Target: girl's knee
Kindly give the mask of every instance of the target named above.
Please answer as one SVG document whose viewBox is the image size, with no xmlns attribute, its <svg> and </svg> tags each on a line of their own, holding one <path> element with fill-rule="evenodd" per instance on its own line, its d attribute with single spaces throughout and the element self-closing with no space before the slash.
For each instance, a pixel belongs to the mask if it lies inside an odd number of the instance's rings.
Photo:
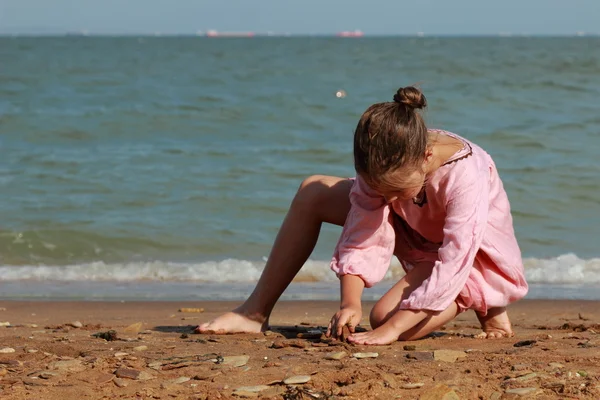
<svg viewBox="0 0 600 400">
<path fill-rule="evenodd" d="M 376 329 L 378 327 L 382 325 L 388 320 L 391 315 L 390 310 L 384 310 L 382 306 L 381 307 L 378 302 L 372 309 L 369 316 L 370 326 L 371 324 L 372 329 Z"/>
</svg>

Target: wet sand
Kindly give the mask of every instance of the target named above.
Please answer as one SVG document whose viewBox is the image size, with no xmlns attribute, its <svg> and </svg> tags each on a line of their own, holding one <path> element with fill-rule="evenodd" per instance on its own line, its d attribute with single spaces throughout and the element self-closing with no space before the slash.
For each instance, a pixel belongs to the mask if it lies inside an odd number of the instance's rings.
<svg viewBox="0 0 600 400">
<path fill-rule="evenodd" d="M 479 330 L 474 312 L 464 313 L 431 337 L 413 342 L 398 342 L 388 346 L 355 346 L 323 338 L 318 330 L 326 325 L 338 306 L 335 302 L 280 302 L 271 320 L 271 331 L 259 334 L 215 336 L 191 334 L 196 325 L 234 307 L 234 302 L 20 302 L 0 301 L 0 326 L 0 342 L 0 399 L 219 399 L 242 398 L 299 399 L 486 399 L 537 398 L 600 399 L 600 301 L 521 301 L 508 309 L 517 336 L 512 338 L 485 340 L 472 338 Z M 372 303 L 364 303 L 364 326 L 368 327 L 367 316 Z M 186 311 L 180 309 L 202 307 L 205 312 Z M 104 338 L 92 335 L 104 333 Z"/>
</svg>

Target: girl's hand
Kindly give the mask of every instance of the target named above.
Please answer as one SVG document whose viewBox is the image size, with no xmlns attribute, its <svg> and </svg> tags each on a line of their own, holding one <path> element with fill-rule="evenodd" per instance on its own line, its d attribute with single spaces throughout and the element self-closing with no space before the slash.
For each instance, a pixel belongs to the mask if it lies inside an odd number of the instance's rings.
<svg viewBox="0 0 600 400">
<path fill-rule="evenodd" d="M 326 334 L 327 337 L 333 336 L 335 338 L 341 337 L 343 328 L 345 326 L 347 326 L 350 332 L 353 333 L 355 332 L 355 328 L 360 322 L 362 318 L 362 310 L 360 306 L 352 306 L 350 307 L 344 307 L 339 310 L 332 318 L 329 324 Z"/>
</svg>

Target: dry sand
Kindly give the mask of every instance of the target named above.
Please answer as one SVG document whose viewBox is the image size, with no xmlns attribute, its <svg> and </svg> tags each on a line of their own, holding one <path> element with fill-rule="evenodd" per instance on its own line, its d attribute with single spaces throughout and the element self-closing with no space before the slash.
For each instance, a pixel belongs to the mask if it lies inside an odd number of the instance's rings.
<svg viewBox="0 0 600 400">
<path fill-rule="evenodd" d="M 190 334 L 194 326 L 232 308 L 236 304 L 223 302 L 20 302 L 2 301 L 0 305 L 0 325 L 11 324 L 0 328 L 0 399 L 223 399 L 251 397 L 279 399 L 484 399 L 537 398 L 600 399 L 600 302 L 570 301 L 522 301 L 508 308 L 517 335 L 513 338 L 486 340 L 472 338 L 479 331 L 475 315 L 471 312 L 463 314 L 432 337 L 412 342 L 398 342 L 388 346 L 353 346 L 337 341 L 324 340 L 316 330 L 325 325 L 338 306 L 333 302 L 280 302 L 271 320 L 272 331 L 263 334 L 218 336 Z M 109 331 L 116 331 L 116 340 L 109 341 L 91 335 Z M 376 358 L 355 358 L 352 354 L 376 352 Z M 206 309 L 203 313 L 178 311 L 185 307 Z M 365 316 L 373 304 L 366 303 Z"/>
</svg>

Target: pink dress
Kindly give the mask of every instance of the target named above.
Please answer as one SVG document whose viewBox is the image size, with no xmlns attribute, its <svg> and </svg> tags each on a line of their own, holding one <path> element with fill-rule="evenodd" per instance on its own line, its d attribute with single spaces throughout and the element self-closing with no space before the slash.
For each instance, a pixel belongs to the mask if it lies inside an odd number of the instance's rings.
<svg viewBox="0 0 600 400">
<path fill-rule="evenodd" d="M 432 275 L 399 304 L 400 309 L 443 311 L 456 300 L 462 312 L 470 308 L 485 313 L 491 308 L 505 306 L 525 296 L 528 290 L 519 247 L 514 232 L 508 199 L 492 158 L 482 148 L 455 134 L 444 131 L 436 132 L 462 140 L 464 147 L 432 174 L 418 200 L 397 200 L 389 204 L 360 178 L 356 178 L 350 193 L 351 208 L 332 258 L 331 268 L 339 276 L 349 274 L 361 276 L 367 288 L 382 280 L 388 269 L 392 255 L 396 255 L 406 272 L 425 263 L 433 264 Z"/>
</svg>

